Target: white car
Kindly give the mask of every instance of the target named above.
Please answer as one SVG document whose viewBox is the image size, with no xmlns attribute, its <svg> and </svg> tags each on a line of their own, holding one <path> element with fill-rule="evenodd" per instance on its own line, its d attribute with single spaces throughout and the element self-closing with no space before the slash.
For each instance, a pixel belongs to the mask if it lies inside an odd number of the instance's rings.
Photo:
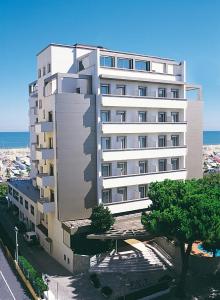
<svg viewBox="0 0 220 300">
<path fill-rule="evenodd" d="M 30 244 L 37 244 L 38 242 L 38 238 L 35 232 L 31 231 L 32 232 L 26 232 L 23 236 L 26 242 Z"/>
</svg>

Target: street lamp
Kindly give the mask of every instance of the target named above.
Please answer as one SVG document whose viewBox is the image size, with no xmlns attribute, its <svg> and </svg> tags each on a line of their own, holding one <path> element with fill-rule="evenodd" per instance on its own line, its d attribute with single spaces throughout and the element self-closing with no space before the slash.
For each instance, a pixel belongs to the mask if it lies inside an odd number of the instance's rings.
<svg viewBox="0 0 220 300">
<path fill-rule="evenodd" d="M 16 245 L 15 256 L 15 260 L 18 264 L 18 229 L 15 225 L 14 229 L 15 231 Z"/>
</svg>

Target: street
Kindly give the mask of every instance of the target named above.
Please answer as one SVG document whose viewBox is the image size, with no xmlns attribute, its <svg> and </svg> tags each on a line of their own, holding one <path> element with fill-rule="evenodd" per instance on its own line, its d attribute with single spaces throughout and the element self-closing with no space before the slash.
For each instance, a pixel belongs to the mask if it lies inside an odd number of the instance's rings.
<svg viewBox="0 0 220 300">
<path fill-rule="evenodd" d="M 1 248 L 0 249 L 0 300 L 26 300 L 30 299 L 26 294 L 20 282 L 11 268 Z"/>
<path fill-rule="evenodd" d="M 93 287 L 91 285 L 88 279 L 88 275 L 84 274 L 74 275 L 67 270 L 62 266 L 39 246 L 28 246 L 23 239 L 22 234 L 18 232 L 19 253 L 29 260 L 32 265 L 39 273 L 43 273 L 48 275 L 49 281 L 49 290 L 54 294 L 54 299 L 59 300 L 68 300 L 72 299 L 83 300 L 99 300 L 103 299 L 100 293 Z M 1 226 L 5 228 L 9 236 L 14 240 L 15 238 L 14 225 L 17 219 L 6 211 L 7 206 L 0 204 L 0 220 Z M 1 300 L 5 300 L 8 298 L 0 299 Z M 20 299 L 18 300 L 27 298 L 17 298 Z"/>
</svg>

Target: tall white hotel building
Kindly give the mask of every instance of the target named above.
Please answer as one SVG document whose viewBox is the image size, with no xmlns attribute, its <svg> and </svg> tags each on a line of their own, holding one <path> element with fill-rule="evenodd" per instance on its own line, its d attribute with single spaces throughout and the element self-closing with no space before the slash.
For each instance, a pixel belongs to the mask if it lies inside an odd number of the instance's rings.
<svg viewBox="0 0 220 300">
<path fill-rule="evenodd" d="M 20 219 L 26 223 L 29 230 L 35 230 L 39 236 L 41 244 L 47 251 L 69 270 L 73 270 L 73 252 L 70 247 L 71 236 L 82 226 L 86 224 L 94 206 L 102 202 L 114 214 L 126 214 L 143 210 L 149 206 L 150 200 L 146 197 L 149 183 L 166 179 L 178 179 L 197 178 L 202 176 L 202 104 L 200 87 L 186 83 L 186 64 L 175 60 L 133 53 L 114 51 L 99 47 L 77 44 L 73 46 L 55 44 L 51 44 L 37 54 L 37 63 L 38 79 L 29 85 L 30 144 L 31 152 L 31 180 L 10 180 L 9 185 L 9 200 L 18 208 Z M 189 91 L 192 98 L 188 100 Z"/>
</svg>

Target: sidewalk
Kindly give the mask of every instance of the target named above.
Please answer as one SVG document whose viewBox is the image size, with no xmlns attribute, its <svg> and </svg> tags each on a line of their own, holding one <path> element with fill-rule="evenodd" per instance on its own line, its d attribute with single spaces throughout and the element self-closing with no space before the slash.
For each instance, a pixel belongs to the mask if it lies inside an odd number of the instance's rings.
<svg viewBox="0 0 220 300">
<path fill-rule="evenodd" d="M 88 274 L 74 275 L 68 271 L 62 266 L 39 246 L 28 246 L 23 239 L 21 234 L 18 234 L 19 250 L 21 254 L 27 258 L 36 270 L 40 273 L 46 273 L 49 277 L 49 289 L 53 294 L 56 300 L 67 300 L 71 299 L 84 300 L 99 300 L 103 299 L 100 293 L 93 287 L 91 285 L 88 279 Z M 14 226 L 15 218 L 12 218 L 6 211 L 6 207 L 0 204 L 0 222 L 2 226 L 6 229 L 9 235 L 13 240 L 15 239 Z"/>
</svg>

